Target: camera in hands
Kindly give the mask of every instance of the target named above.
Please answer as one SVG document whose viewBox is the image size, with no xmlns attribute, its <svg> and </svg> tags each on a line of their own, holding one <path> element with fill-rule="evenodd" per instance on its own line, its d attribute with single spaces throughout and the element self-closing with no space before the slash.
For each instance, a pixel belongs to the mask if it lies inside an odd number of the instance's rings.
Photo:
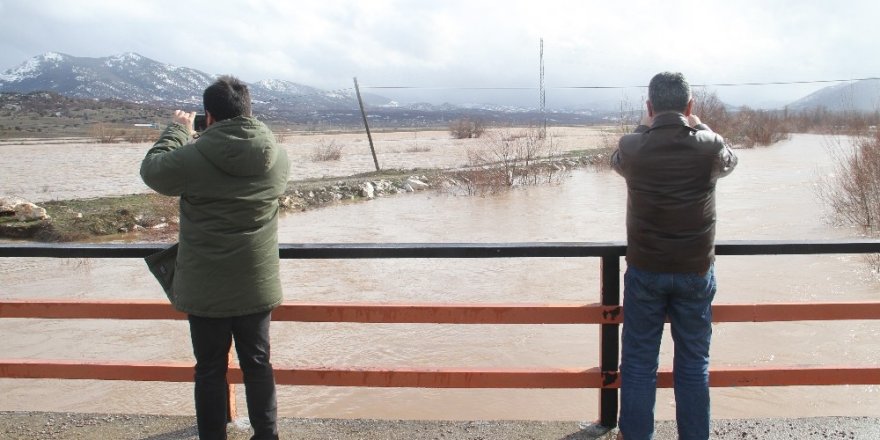
<svg viewBox="0 0 880 440">
<path fill-rule="evenodd" d="M 204 131 L 207 127 L 207 122 L 206 115 L 202 113 L 199 113 L 195 115 L 193 126 L 195 132 L 200 132 Z"/>
</svg>

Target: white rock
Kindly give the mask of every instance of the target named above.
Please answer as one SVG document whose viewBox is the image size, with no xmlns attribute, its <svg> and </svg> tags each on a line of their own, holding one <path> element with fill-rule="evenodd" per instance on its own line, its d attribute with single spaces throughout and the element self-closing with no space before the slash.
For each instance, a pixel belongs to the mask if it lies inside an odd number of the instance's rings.
<svg viewBox="0 0 880 440">
<path fill-rule="evenodd" d="M 12 197 L 0 197 L 0 215 L 15 216 L 17 220 L 22 222 L 49 219 L 45 209 L 23 199 Z"/>
<path fill-rule="evenodd" d="M 360 186 L 361 195 L 369 199 L 373 199 L 375 196 L 375 189 L 371 182 L 362 182 Z"/>
<path fill-rule="evenodd" d="M 0 197 L 0 214 L 15 215 L 17 206 L 23 203 L 27 203 L 28 202 L 20 198 L 10 197 Z"/>
<path fill-rule="evenodd" d="M 392 186 L 392 182 L 382 179 L 384 180 L 378 180 L 380 181 L 374 183 L 374 185 L 377 191 L 381 192 L 385 192 L 389 190 Z"/>
<path fill-rule="evenodd" d="M 27 202 L 17 205 L 15 208 L 15 215 L 18 221 L 24 222 L 28 221 L 43 220 L 49 218 L 45 209 L 32 203 Z"/>
<path fill-rule="evenodd" d="M 428 189 L 429 185 L 415 177 L 409 177 L 405 183 L 405 188 L 410 188 L 406 190 L 409 191 Z"/>
</svg>

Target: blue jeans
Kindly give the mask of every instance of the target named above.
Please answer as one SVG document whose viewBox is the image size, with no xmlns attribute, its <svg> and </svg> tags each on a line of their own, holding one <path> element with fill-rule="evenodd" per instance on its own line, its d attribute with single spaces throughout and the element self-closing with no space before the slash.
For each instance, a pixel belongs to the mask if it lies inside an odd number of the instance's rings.
<svg viewBox="0 0 880 440">
<path fill-rule="evenodd" d="M 195 375 L 195 404 L 199 438 L 203 440 L 226 439 L 227 409 L 227 387 L 226 376 L 228 364 L 228 355 L 233 338 L 243 376 L 249 420 L 255 432 L 252 439 L 278 439 L 276 391 L 273 369 L 270 360 L 269 328 L 271 317 L 271 311 L 249 315 L 225 318 L 209 318 L 188 315 L 194 354 L 196 358 Z"/>
<path fill-rule="evenodd" d="M 674 359 L 673 370 L 677 425 L 680 440 L 705 440 L 709 438 L 710 402 L 708 382 L 709 350 L 712 331 L 712 318 L 711 303 L 717 290 L 713 264 L 706 273 L 655 273 L 629 266 L 624 277 L 624 320 L 622 340 L 620 429 L 626 440 L 649 440 L 653 438 L 657 375 L 661 338 L 665 321 L 669 318 L 674 344 Z"/>
</svg>

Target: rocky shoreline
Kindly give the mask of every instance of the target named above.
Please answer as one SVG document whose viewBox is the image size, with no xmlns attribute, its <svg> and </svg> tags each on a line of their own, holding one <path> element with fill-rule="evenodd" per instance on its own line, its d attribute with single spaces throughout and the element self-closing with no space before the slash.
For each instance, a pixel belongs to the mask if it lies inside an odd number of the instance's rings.
<svg viewBox="0 0 880 440">
<path fill-rule="evenodd" d="M 45 202 L 38 206 L 24 200 L 0 197 L 0 202 L 9 201 L 0 211 L 0 237 L 46 242 L 66 242 L 96 239 L 131 239 L 162 240 L 169 239 L 178 232 L 177 199 L 155 194 L 137 194 L 122 196 Z M 360 202 L 402 194 L 435 189 L 460 194 L 475 194 L 475 185 L 498 185 L 492 182 L 479 182 L 473 177 L 498 170 L 490 166 L 450 170 L 434 169 L 388 170 L 350 176 L 291 181 L 284 195 L 278 199 L 283 212 L 299 212 L 341 203 Z M 531 165 L 536 168 L 548 169 L 557 174 L 563 174 L 569 170 L 591 166 L 602 166 L 606 163 L 609 151 L 604 149 L 575 152 Z M 34 215 L 26 218 L 18 213 L 25 209 Z"/>
</svg>

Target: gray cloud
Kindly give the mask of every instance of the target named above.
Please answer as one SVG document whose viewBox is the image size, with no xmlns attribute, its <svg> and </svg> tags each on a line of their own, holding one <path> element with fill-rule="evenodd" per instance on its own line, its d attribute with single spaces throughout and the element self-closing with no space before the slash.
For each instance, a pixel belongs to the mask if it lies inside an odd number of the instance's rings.
<svg viewBox="0 0 880 440">
<path fill-rule="evenodd" d="M 710 83 L 851 78 L 880 75 L 880 58 L 873 56 L 880 32 L 874 22 L 880 11 L 875 1 L 858 0 L 840 4 L 786 1 L 699 2 L 683 0 L 665 2 L 663 7 L 646 0 L 624 3 L 601 1 L 479 1 L 451 0 L 443 2 L 403 1 L 316 1 L 274 2 L 257 0 L 227 4 L 203 1 L 131 0 L 124 2 L 106 0 L 21 2 L 0 0 L 0 70 L 10 69 L 32 56 L 52 50 L 78 56 L 101 56 L 134 51 L 163 62 L 196 68 L 211 73 L 234 73 L 249 81 L 278 78 L 329 89 L 350 87 L 353 75 L 367 85 L 409 85 L 435 87 L 537 86 L 538 74 L 538 39 L 544 37 L 547 86 L 644 84 L 658 70 L 682 70 L 695 83 Z M 719 88 L 721 97 L 737 104 L 787 102 L 823 85 Z M 550 89 L 548 102 L 606 99 L 602 94 Z M 468 101 L 468 92 L 436 91 L 432 94 Z M 498 92 L 504 98 L 529 101 L 529 92 Z M 609 94 L 639 96 L 638 88 Z"/>
</svg>

